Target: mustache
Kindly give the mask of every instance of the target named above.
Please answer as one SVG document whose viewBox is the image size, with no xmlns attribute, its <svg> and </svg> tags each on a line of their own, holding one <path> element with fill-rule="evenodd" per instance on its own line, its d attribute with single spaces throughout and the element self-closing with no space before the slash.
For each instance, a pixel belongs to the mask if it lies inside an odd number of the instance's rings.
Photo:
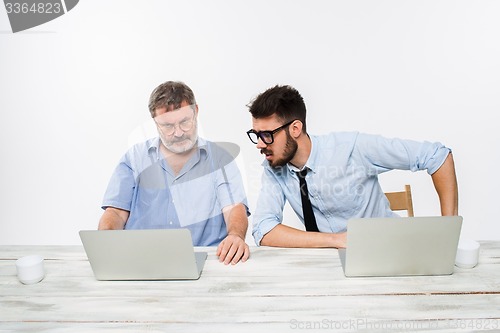
<svg viewBox="0 0 500 333">
<path fill-rule="evenodd" d="M 265 149 L 261 149 L 260 152 L 262 154 L 272 154 L 272 151 L 268 149 L 264 148 Z"/>
<path fill-rule="evenodd" d="M 171 143 L 175 143 L 185 141 L 186 139 L 190 139 L 186 136 L 184 135 L 180 137 L 176 137 L 176 138 L 168 141 Z"/>
</svg>

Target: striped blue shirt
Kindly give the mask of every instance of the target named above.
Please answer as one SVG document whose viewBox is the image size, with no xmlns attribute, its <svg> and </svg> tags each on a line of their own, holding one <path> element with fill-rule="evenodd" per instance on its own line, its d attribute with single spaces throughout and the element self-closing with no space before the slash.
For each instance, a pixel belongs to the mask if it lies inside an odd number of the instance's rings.
<svg viewBox="0 0 500 333">
<path fill-rule="evenodd" d="M 159 137 L 133 146 L 121 159 L 112 176 L 103 199 L 102 208 L 113 207 L 131 212 L 124 229 L 143 229 L 188 228 L 191 232 L 194 246 L 211 246 L 219 244 L 227 235 L 226 225 L 222 213 L 222 208 L 239 202 L 248 207 L 241 175 L 234 159 L 235 153 L 228 152 L 227 147 L 198 138 L 198 149 L 176 176 L 159 151 Z"/>
</svg>

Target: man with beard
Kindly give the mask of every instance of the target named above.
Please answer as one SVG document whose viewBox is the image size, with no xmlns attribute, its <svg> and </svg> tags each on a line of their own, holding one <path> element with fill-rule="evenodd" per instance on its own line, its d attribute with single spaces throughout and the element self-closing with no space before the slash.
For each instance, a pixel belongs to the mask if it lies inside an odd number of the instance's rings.
<svg viewBox="0 0 500 333">
<path fill-rule="evenodd" d="M 247 135 L 265 157 L 262 184 L 253 221 L 253 235 L 257 245 L 288 247 L 345 247 L 347 222 L 350 218 L 399 216 L 392 211 L 378 181 L 378 174 L 395 169 L 416 171 L 425 169 L 431 176 L 440 201 L 442 215 L 458 215 L 458 192 L 454 164 L 451 150 L 440 143 L 418 142 L 407 140 L 385 138 L 381 136 L 351 132 L 340 132 L 319 136 L 309 135 L 306 130 L 306 108 L 302 97 L 297 90 L 289 86 L 275 86 L 258 95 L 249 106 L 253 125 Z M 306 232 L 282 224 L 284 204 L 287 200 L 305 226 Z"/>
<path fill-rule="evenodd" d="M 149 102 L 149 110 L 160 136 L 134 146 L 123 156 L 113 174 L 104 197 L 102 206 L 105 210 L 99 222 L 98 229 L 143 229 L 188 228 L 191 232 L 194 246 L 218 246 L 217 253 L 221 262 L 235 264 L 240 261 L 246 261 L 249 256 L 249 248 L 245 241 L 249 214 L 242 179 L 233 157 L 228 150 L 221 146 L 198 137 L 197 125 L 198 107 L 192 90 L 184 83 L 168 81 L 160 85 L 152 92 Z"/>
</svg>

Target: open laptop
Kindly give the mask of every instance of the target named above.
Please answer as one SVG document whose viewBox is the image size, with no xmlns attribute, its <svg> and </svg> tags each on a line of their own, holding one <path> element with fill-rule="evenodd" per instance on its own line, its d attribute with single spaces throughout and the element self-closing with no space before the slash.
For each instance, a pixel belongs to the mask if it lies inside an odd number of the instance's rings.
<svg viewBox="0 0 500 333">
<path fill-rule="evenodd" d="M 81 230 L 79 234 L 94 274 L 97 280 L 175 280 L 198 279 L 200 276 L 207 257 L 207 252 L 194 252 L 191 235 L 189 229 L 150 229 L 148 230 Z"/>
<path fill-rule="evenodd" d="M 339 254 L 346 277 L 369 276 L 400 276 L 423 275 L 448 275 L 453 273 L 455 260 L 462 222 L 462 216 L 438 216 L 434 217 L 368 218 L 356 218 L 348 220 L 347 229 L 347 249 L 339 249 Z"/>
</svg>

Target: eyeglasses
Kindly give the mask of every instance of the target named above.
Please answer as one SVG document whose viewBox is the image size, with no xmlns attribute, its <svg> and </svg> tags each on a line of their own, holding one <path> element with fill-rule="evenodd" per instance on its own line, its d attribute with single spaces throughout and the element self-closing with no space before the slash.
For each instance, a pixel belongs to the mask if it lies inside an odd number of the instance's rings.
<svg viewBox="0 0 500 333">
<path fill-rule="evenodd" d="M 272 144 L 274 141 L 274 134 L 285 128 L 294 122 L 297 119 L 295 119 L 271 131 L 260 131 L 258 132 L 252 129 L 246 132 L 249 138 L 254 144 L 258 144 L 258 140 L 259 138 L 266 144 Z"/>
<path fill-rule="evenodd" d="M 190 119 L 186 119 L 176 124 L 167 123 L 161 124 L 157 122 L 156 123 L 158 127 L 165 135 L 169 136 L 175 133 L 176 126 L 177 126 L 184 132 L 186 132 L 192 129 L 194 124 L 194 116 Z"/>
</svg>

